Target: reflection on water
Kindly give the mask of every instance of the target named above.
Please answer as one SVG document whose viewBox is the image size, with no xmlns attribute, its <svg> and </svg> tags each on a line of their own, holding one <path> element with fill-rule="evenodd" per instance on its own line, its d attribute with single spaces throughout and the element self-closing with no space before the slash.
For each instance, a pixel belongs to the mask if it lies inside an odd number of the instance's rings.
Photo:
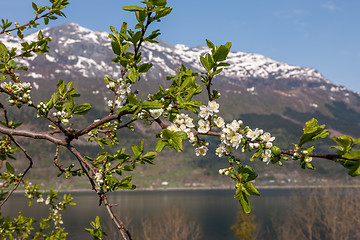
<svg viewBox="0 0 360 240">
<path fill-rule="evenodd" d="M 116 210 L 123 221 L 129 223 L 129 228 L 137 237 L 142 230 L 141 228 L 143 219 L 155 219 L 160 215 L 166 215 L 167 211 L 172 211 L 177 208 L 189 222 L 195 222 L 201 231 L 201 239 L 212 240 L 233 240 L 237 239 L 234 233 L 230 228 L 237 220 L 237 216 L 239 209 L 239 203 L 233 198 L 234 190 L 178 190 L 156 191 L 136 191 L 126 191 L 109 194 L 109 199 L 111 203 L 117 204 Z M 92 192 L 71 193 L 77 204 L 64 211 L 63 215 L 64 225 L 68 233 L 69 231 L 68 239 L 89 239 L 92 237 L 83 229 L 90 227 L 89 223 L 94 220 L 96 216 L 100 216 L 100 221 L 105 229 L 111 232 L 112 224 L 103 206 L 98 206 L 99 202 L 97 196 Z M 274 189 L 265 189 L 260 191 L 262 197 L 252 197 L 251 201 L 254 215 L 258 226 L 266 228 L 266 224 L 271 224 L 271 215 L 286 211 L 282 207 L 287 200 L 291 190 Z M 37 220 L 48 215 L 47 206 L 35 204 L 30 208 L 26 205 L 28 203 L 23 194 L 16 194 L 10 201 L 6 203 L 2 210 L 2 215 L 16 216 L 18 211 L 21 211 L 24 216 L 36 216 Z"/>
</svg>

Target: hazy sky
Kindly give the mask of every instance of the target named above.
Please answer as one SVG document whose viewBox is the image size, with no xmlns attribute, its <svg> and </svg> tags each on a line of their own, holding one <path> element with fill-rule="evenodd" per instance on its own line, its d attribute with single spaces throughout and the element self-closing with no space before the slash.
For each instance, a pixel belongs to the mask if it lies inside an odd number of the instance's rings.
<svg viewBox="0 0 360 240">
<path fill-rule="evenodd" d="M 252 52 L 262 54 L 275 60 L 293 65 L 315 68 L 328 79 L 333 82 L 360 92 L 360 77 L 358 73 L 360 68 L 360 0 L 223 0 L 168 0 L 168 4 L 174 8 L 172 13 L 161 22 L 156 24 L 156 28 L 160 28 L 162 33 L 160 38 L 168 43 L 175 44 L 181 43 L 191 47 L 205 45 L 205 38 L 209 39 L 218 45 L 229 41 L 233 43 L 232 51 Z M 109 31 L 110 24 L 119 29 L 123 21 L 134 23 L 132 15 L 122 11 L 121 6 L 139 4 L 139 0 L 70 0 L 70 4 L 65 11 L 67 18 L 55 22 L 52 26 L 67 22 L 74 22 L 93 30 Z M 0 18 L 8 18 L 12 21 L 24 22 L 28 18 L 32 17 L 31 0 L 0 0 Z M 40 5 L 47 1 L 41 0 L 36 2 Z"/>
</svg>

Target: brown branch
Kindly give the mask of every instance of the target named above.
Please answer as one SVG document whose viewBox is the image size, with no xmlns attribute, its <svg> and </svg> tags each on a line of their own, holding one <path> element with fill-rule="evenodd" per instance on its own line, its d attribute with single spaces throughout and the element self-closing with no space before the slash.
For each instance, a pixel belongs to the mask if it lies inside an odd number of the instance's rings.
<svg viewBox="0 0 360 240">
<path fill-rule="evenodd" d="M 112 221 L 114 222 L 121 234 L 123 239 L 126 240 L 132 240 L 131 234 L 125 226 L 123 222 L 118 218 L 112 209 L 112 205 L 110 204 L 109 203 L 105 194 L 105 193 L 101 192 L 103 193 L 99 193 L 99 197 L 101 198 L 104 203 Z"/>
<path fill-rule="evenodd" d="M 18 181 L 15 186 L 9 193 L 6 197 L 0 204 L 0 209 L 3 205 L 9 198 L 12 194 L 18 187 L 19 185 L 22 181 L 24 177 L 30 169 L 31 167 L 32 169 L 33 162 L 31 157 L 23 147 L 14 139 L 12 135 L 8 135 L 18 148 L 20 148 L 26 157 L 29 161 L 29 165 L 23 173 L 19 180 Z"/>
<path fill-rule="evenodd" d="M 360 161 L 360 159 L 359 158 L 351 159 L 343 157 L 341 156 L 343 155 L 331 154 L 310 154 L 309 157 L 320 158 L 329 160 L 334 161 L 336 161 L 338 159 L 354 161 Z M 287 151 L 281 151 L 281 154 L 291 156 L 293 156 L 294 152 L 293 150 L 289 150 Z"/>
<path fill-rule="evenodd" d="M 27 24 L 24 24 L 20 26 L 7 30 L 2 30 L 0 33 L 0 35 L 8 32 L 14 31 L 20 29 L 22 29 L 26 27 L 30 26 L 30 23 L 25 23 Z M 36 16 L 33 20 L 34 22 L 40 19 L 51 15 L 54 14 L 53 12 L 49 11 L 49 12 L 45 14 L 40 16 L 36 15 Z"/>
<path fill-rule="evenodd" d="M 105 194 L 101 189 L 101 191 L 97 191 L 96 186 L 96 185 L 93 178 L 91 177 L 89 172 L 86 167 L 88 167 L 91 171 L 94 176 L 96 172 L 96 171 L 92 165 L 84 158 L 82 156 L 73 146 L 69 145 L 67 145 L 67 147 L 76 157 L 81 165 L 89 180 L 92 186 L 93 190 L 94 190 L 98 192 L 100 198 L 104 203 L 112 221 L 115 223 L 121 234 L 124 240 L 132 240 L 131 236 L 129 232 L 126 228 L 122 221 L 116 216 L 112 209 L 112 205 L 110 205 Z"/>
<path fill-rule="evenodd" d="M 24 130 L 20 130 L 8 128 L 1 125 L 0 126 L 0 133 L 7 134 L 5 135 L 19 136 L 31 138 L 36 139 L 43 139 L 51 142 L 55 144 L 60 145 L 66 146 L 67 144 L 68 143 L 64 140 L 59 139 L 54 137 L 49 134 L 45 133 L 31 132 L 33 131 Z"/>
<path fill-rule="evenodd" d="M 81 154 L 76 148 L 69 144 L 65 146 L 78 160 L 81 165 L 82 165 L 83 169 L 90 179 L 93 181 L 93 180 L 87 169 L 87 168 L 91 170 L 92 175 L 95 175 L 96 171 L 95 167 L 90 164 Z M 95 186 L 94 184 L 93 187 Z"/>
<path fill-rule="evenodd" d="M 96 122 L 91 123 L 90 125 L 85 128 L 81 130 L 76 130 L 74 133 L 74 138 L 77 138 L 85 134 L 86 134 L 92 130 L 106 123 L 116 119 L 120 119 L 123 116 L 128 114 L 132 114 L 134 112 L 124 111 L 119 113 L 113 114 L 109 114 L 111 115 L 106 116 L 100 120 Z"/>
</svg>

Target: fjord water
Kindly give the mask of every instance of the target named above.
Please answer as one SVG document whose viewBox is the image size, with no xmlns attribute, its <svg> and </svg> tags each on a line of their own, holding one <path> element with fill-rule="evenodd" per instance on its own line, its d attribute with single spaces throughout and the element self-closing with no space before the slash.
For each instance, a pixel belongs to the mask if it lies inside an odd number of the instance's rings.
<svg viewBox="0 0 360 240">
<path fill-rule="evenodd" d="M 233 198 L 234 190 L 165 190 L 143 191 L 139 190 L 118 192 L 118 193 L 109 194 L 110 201 L 116 205 L 116 211 L 123 220 L 130 223 L 130 229 L 134 232 L 138 231 L 144 218 L 152 218 L 165 213 L 165 211 L 175 208 L 180 210 L 185 216 L 189 222 L 194 221 L 199 225 L 201 231 L 202 239 L 211 240 L 233 240 L 237 239 L 234 233 L 230 228 L 236 221 L 239 210 L 239 203 Z M 104 206 L 99 206 L 99 201 L 96 195 L 92 192 L 77 192 L 71 193 L 78 206 L 71 206 L 63 212 L 64 227 L 69 234 L 67 239 L 91 239 L 90 234 L 84 231 L 84 228 L 91 228 L 89 223 L 99 216 L 102 225 L 106 230 L 113 229 L 112 223 L 109 218 Z M 277 214 L 281 214 L 283 204 L 291 193 L 290 189 L 261 189 L 261 197 L 252 197 L 251 201 L 255 218 L 255 222 L 262 227 L 267 224 L 271 224 L 270 218 Z M 18 211 L 21 211 L 24 216 L 34 216 L 39 220 L 43 217 L 47 217 L 48 211 L 48 206 L 35 204 L 28 208 L 28 202 L 23 194 L 17 193 L 5 205 L 2 210 L 2 215 L 9 215 L 13 217 L 17 216 Z M 61 192 L 58 197 L 62 197 Z"/>
</svg>

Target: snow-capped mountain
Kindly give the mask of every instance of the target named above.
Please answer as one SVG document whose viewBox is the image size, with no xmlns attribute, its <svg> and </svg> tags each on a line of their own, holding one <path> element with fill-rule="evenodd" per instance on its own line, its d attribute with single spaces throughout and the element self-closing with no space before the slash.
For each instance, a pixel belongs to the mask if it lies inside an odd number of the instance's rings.
<svg viewBox="0 0 360 240">
<path fill-rule="evenodd" d="M 230 52 L 227 61 L 231 66 L 226 68 L 214 81 L 214 88 L 218 89 L 222 95 L 222 103 L 225 109 L 232 109 L 225 113 L 225 117 L 237 117 L 241 114 L 247 113 L 268 114 L 273 113 L 286 117 L 285 110 L 290 109 L 302 112 L 318 112 L 334 118 L 334 114 L 328 108 L 336 102 L 341 102 L 354 111 L 360 113 L 360 99 L 359 94 L 330 82 L 315 69 L 289 65 L 255 53 Z M 51 51 L 43 56 L 39 55 L 18 60 L 19 64 L 29 66 L 29 71 L 20 73 L 23 80 L 33 82 L 34 88 L 41 92 L 48 88 L 50 82 L 56 82 L 60 79 L 73 80 L 80 89 L 80 84 L 84 89 L 85 97 L 91 97 L 95 102 L 104 97 L 101 91 L 96 91 L 105 88 L 102 79 L 106 76 L 117 78 L 120 71 L 119 65 L 112 63 L 111 59 L 115 56 L 112 51 L 108 33 L 90 30 L 73 23 L 43 30 L 44 37 L 50 36 L 53 40 L 49 45 Z M 167 84 L 166 75 L 173 75 L 182 64 L 198 72 L 204 71 L 199 60 L 199 55 L 204 55 L 210 50 L 206 47 L 200 47 L 190 48 L 181 44 L 173 46 L 162 41 L 158 44 L 145 43 L 142 48 L 143 56 L 143 61 L 151 61 L 154 65 L 137 87 L 153 90 L 157 89 L 158 83 Z M 14 47 L 20 48 L 20 43 L 15 36 L 0 36 L 0 40 L 9 48 Z M 37 32 L 24 37 L 24 41 L 29 41 L 36 38 Z"/>
</svg>

